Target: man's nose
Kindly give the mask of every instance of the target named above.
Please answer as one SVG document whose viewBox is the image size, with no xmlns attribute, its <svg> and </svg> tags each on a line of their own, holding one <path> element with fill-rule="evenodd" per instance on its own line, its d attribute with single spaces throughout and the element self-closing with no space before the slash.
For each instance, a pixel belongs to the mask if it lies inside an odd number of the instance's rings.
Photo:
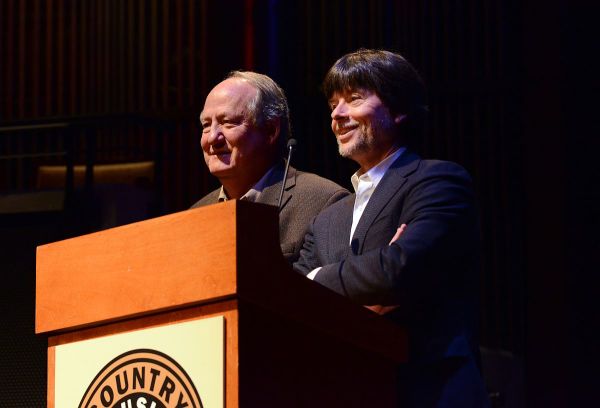
<svg viewBox="0 0 600 408">
<path fill-rule="evenodd" d="M 332 111 L 331 114 L 331 118 L 334 119 L 338 119 L 342 118 L 347 117 L 347 105 L 344 101 L 340 101 Z"/>
<path fill-rule="evenodd" d="M 224 136 L 222 132 L 221 127 L 219 124 L 211 124 L 210 128 L 208 129 L 207 136 L 207 142 L 209 145 L 218 144 L 222 142 L 224 138 Z"/>
</svg>

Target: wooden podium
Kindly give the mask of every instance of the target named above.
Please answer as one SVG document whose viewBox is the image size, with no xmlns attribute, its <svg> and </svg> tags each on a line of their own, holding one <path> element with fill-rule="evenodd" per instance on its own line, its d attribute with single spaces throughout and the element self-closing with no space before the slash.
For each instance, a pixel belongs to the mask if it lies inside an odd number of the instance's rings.
<svg viewBox="0 0 600 408">
<path fill-rule="evenodd" d="M 407 338 L 404 330 L 372 312 L 295 273 L 282 257 L 278 242 L 277 212 L 274 207 L 238 201 L 224 203 L 174 214 L 38 247 L 37 253 L 36 312 L 36 333 L 48 335 L 48 407 L 64 408 L 55 404 L 57 348 L 90 340 L 211 318 L 221 316 L 224 322 L 223 351 L 223 407 L 396 407 L 395 368 L 407 358 Z M 109 403 L 112 390 L 106 390 L 104 397 Z"/>
</svg>

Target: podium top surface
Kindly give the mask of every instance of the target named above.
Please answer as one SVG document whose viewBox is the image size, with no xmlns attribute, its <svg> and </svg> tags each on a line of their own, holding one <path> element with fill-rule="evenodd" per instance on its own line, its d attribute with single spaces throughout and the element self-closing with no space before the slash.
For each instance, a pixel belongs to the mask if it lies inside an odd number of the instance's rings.
<svg viewBox="0 0 600 408">
<path fill-rule="evenodd" d="M 227 203 L 186 211 L 41 246 L 37 250 L 36 273 L 36 332 L 41 333 L 73 328 L 139 314 L 218 299 L 234 295 L 236 291 L 238 214 L 239 207 L 234 200 Z M 265 216 L 272 209 L 259 208 L 255 217 Z"/>
</svg>

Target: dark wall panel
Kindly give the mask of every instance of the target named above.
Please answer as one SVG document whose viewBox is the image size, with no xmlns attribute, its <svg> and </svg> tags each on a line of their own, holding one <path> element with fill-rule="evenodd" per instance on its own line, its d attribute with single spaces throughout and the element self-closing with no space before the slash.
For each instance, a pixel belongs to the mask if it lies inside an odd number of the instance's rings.
<svg viewBox="0 0 600 408">
<path fill-rule="evenodd" d="M 431 118 L 420 149 L 424 156 L 457 161 L 466 167 L 473 176 L 480 203 L 483 246 L 483 272 L 481 277 L 482 343 L 523 355 L 525 326 L 525 222 L 527 181 L 523 175 L 525 169 L 522 96 L 525 85 L 521 79 L 523 24 L 519 2 L 498 0 L 451 2 L 404 1 L 314 0 L 177 0 L 0 0 L 0 156 L 64 151 L 66 131 L 44 127 L 46 123 L 87 121 L 86 130 L 76 134 L 76 162 L 85 161 L 85 133 L 96 135 L 97 160 L 104 163 L 156 158 L 160 163 L 160 181 L 165 213 L 185 209 L 217 184 L 203 166 L 197 118 L 208 90 L 232 69 L 253 69 L 270 75 L 282 85 L 289 98 L 294 136 L 300 141 L 295 166 L 315 172 L 350 187 L 349 178 L 356 165 L 337 156 L 337 146 L 329 128 L 329 114 L 319 86 L 326 71 L 339 56 L 360 47 L 386 48 L 398 51 L 414 63 L 428 84 Z M 36 164 L 61 162 L 59 157 L 25 161 L 8 157 L 0 161 L 0 191 L 25 190 L 34 186 Z M 43 126 L 35 131 L 10 130 L 29 123 Z"/>
</svg>

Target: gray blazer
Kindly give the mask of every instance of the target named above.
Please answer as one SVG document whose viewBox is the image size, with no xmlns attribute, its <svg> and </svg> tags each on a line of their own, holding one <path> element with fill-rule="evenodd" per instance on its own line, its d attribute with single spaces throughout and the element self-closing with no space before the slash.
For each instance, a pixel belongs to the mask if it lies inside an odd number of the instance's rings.
<svg viewBox="0 0 600 408">
<path fill-rule="evenodd" d="M 290 166 L 288 173 L 279 216 L 279 228 L 281 251 L 288 262 L 293 263 L 298 259 L 305 235 L 312 220 L 321 210 L 349 194 L 346 189 L 331 181 L 311 173 L 301 172 Z M 273 171 L 257 202 L 276 206 L 280 193 L 284 170 L 284 161 Z M 220 187 L 208 194 L 191 207 L 194 208 L 217 203 L 220 191 Z"/>
</svg>

